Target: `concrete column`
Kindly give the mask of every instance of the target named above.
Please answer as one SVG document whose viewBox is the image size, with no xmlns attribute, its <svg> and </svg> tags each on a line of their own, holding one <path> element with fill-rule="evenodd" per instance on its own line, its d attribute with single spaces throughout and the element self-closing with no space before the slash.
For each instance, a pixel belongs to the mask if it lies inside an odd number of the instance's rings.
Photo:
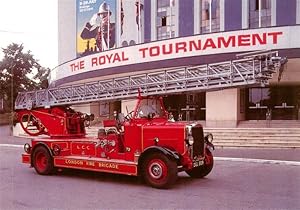
<svg viewBox="0 0 300 210">
<path fill-rule="evenodd" d="M 175 32 L 175 37 L 179 37 L 179 0 L 175 0 L 175 22 L 174 26 L 175 24 L 175 30 L 174 28 Z"/>
<path fill-rule="evenodd" d="M 157 22 L 156 18 L 157 20 L 157 13 L 156 15 L 157 7 L 157 1 L 155 0 L 153 1 L 151 1 L 151 41 L 155 41 L 157 38 L 157 31 L 156 26 Z"/>
<path fill-rule="evenodd" d="M 224 31 L 225 29 L 225 0 L 220 0 L 220 31 Z"/>
<path fill-rule="evenodd" d="M 249 0 L 243 0 L 242 3 L 242 29 L 248 29 L 249 27 Z"/>
<path fill-rule="evenodd" d="M 121 35 L 121 1 L 117 1 L 116 4 L 116 19 L 115 24 L 116 22 L 115 26 L 116 40 L 116 48 L 121 47 L 121 39 L 120 41 Z"/>
<path fill-rule="evenodd" d="M 291 59 L 293 58 L 289 59 L 287 64 L 282 68 L 285 68 L 283 74 L 282 74 L 280 82 L 278 82 L 278 80 L 279 72 L 277 72 L 272 76 L 274 77 L 270 80 L 270 84 L 272 85 L 289 84 L 287 83 L 299 85 L 300 83 L 300 73 L 299 69 L 300 63 L 300 59 L 298 58 Z"/>
<path fill-rule="evenodd" d="M 300 24 L 300 0 L 297 0 L 296 5 L 296 24 Z"/>
<path fill-rule="evenodd" d="M 276 11 L 277 11 L 276 4 L 276 0 L 271 0 L 271 26 L 276 26 L 276 16 L 277 18 Z"/>
<path fill-rule="evenodd" d="M 194 34 L 200 34 L 200 11 L 201 13 L 200 6 L 200 1 L 194 1 Z"/>
<path fill-rule="evenodd" d="M 237 123 L 240 118 L 242 118 L 239 114 L 240 110 L 239 95 L 239 90 L 237 89 L 228 89 L 224 90 L 211 92 L 207 92 L 206 95 L 206 126 L 209 127 L 236 127 Z"/>
</svg>

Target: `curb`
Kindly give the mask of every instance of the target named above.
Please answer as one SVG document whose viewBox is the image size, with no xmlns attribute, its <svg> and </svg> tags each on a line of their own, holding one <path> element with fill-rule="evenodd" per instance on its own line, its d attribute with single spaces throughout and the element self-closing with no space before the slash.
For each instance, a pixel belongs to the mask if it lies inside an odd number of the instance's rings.
<svg viewBox="0 0 300 210">
<path fill-rule="evenodd" d="M 221 157 L 214 157 L 215 160 L 220 161 L 224 161 L 241 162 L 255 163 L 272 164 L 285 165 L 296 166 L 300 166 L 300 161 L 291 161 L 275 160 L 259 159 L 243 158 L 239 158 Z"/>
</svg>

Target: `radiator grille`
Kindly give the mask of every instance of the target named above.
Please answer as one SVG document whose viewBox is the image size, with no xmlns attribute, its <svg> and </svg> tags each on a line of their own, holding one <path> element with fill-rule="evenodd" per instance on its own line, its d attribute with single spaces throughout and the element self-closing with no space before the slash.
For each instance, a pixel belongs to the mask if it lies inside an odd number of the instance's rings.
<svg viewBox="0 0 300 210">
<path fill-rule="evenodd" d="M 193 150 L 193 154 L 199 156 L 199 155 L 203 156 L 204 154 L 204 139 L 203 130 L 202 126 L 198 125 L 197 125 L 192 128 L 192 135 L 194 139 Z"/>
</svg>

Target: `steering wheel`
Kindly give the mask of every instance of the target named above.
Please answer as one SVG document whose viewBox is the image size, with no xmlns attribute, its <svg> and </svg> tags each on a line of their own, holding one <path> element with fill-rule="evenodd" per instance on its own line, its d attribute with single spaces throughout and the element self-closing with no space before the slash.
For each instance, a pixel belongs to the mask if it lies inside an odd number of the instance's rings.
<svg viewBox="0 0 300 210">
<path fill-rule="evenodd" d="M 156 112 L 152 112 L 150 113 L 149 113 L 147 117 L 148 119 L 152 119 L 156 117 L 154 116 L 157 116 Z"/>
<path fill-rule="evenodd" d="M 25 112 L 27 113 L 22 114 L 19 121 L 21 126 L 26 133 L 31 136 L 37 136 L 45 133 L 45 128 L 38 118 L 37 118 L 29 112 L 30 113 Z"/>
<path fill-rule="evenodd" d="M 125 117 L 124 116 L 125 120 L 130 121 L 128 120 L 132 119 L 133 116 L 132 115 L 134 111 L 129 112 Z"/>
</svg>

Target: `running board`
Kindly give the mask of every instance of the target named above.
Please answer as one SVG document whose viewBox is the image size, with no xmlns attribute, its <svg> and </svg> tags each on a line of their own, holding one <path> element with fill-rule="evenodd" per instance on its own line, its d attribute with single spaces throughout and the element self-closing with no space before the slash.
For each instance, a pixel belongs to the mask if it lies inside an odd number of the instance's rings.
<svg viewBox="0 0 300 210">
<path fill-rule="evenodd" d="M 68 168 L 84 170 L 101 172 L 105 172 L 117 174 L 131 175 L 135 176 L 139 175 L 138 174 L 137 168 L 138 169 L 137 163 L 128 161 L 118 160 L 111 159 L 101 158 L 74 156 L 68 156 L 62 157 L 54 156 L 54 166 L 60 168 Z"/>
</svg>

